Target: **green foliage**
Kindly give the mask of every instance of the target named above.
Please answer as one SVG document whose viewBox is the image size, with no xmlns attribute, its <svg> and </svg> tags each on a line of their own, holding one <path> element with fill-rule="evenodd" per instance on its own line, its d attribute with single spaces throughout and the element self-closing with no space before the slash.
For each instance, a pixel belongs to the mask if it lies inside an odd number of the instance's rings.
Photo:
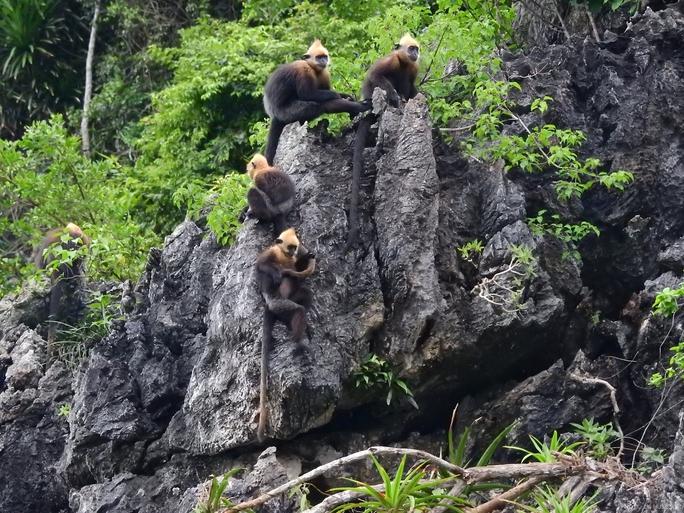
<svg viewBox="0 0 684 513">
<path fill-rule="evenodd" d="M 223 494 L 229 483 L 231 478 L 241 471 L 241 468 L 235 468 L 221 476 L 213 476 L 206 494 L 205 498 L 198 503 L 192 513 L 216 513 L 223 509 L 234 505 L 229 499 L 223 496 Z M 247 508 L 246 513 L 253 513 L 253 510 Z"/>
<path fill-rule="evenodd" d="M 684 340 L 675 345 L 669 349 L 673 354 L 669 359 L 669 366 L 662 372 L 656 372 L 650 376 L 648 383 L 651 387 L 660 388 L 669 380 L 674 379 L 680 379 L 684 373 Z"/>
<path fill-rule="evenodd" d="M 665 464 L 666 455 L 662 449 L 657 449 L 649 446 L 645 446 L 639 451 L 640 458 L 640 462 L 636 469 L 636 471 L 642 474 L 648 475 L 660 468 Z"/>
<path fill-rule="evenodd" d="M 613 427 L 612 423 L 600 424 L 591 419 L 583 419 L 581 423 L 572 423 L 571 426 L 575 427 L 574 432 L 580 435 L 584 440 L 589 453 L 596 459 L 602 460 L 609 456 L 612 452 L 611 444 L 618 439 L 619 434 Z"/>
<path fill-rule="evenodd" d="M 159 240 L 155 235 L 131 217 L 129 206 L 133 200 L 134 191 L 129 190 L 127 171 L 111 159 L 92 161 L 81 155 L 79 139 L 68 134 L 60 117 L 56 116 L 50 122 L 39 122 L 29 127 L 21 140 L 12 142 L 0 140 L 0 210 L 8 214 L 0 219 L 0 249 L 3 255 L 11 252 L 17 255 L 30 254 L 30 242 L 37 243 L 48 229 L 65 226 L 69 222 L 75 222 L 93 239 L 88 254 L 88 275 L 96 279 L 137 279 L 144 265 L 148 249 Z M 15 258 L 4 258 L 0 270 L 0 295 L 17 288 L 25 278 L 33 274 L 32 266 Z M 50 250 L 58 259 L 55 264 L 82 256 L 81 251 L 69 252 L 59 244 Z"/>
<path fill-rule="evenodd" d="M 53 109 L 66 102 L 73 102 L 80 85 L 78 60 L 83 54 L 79 46 L 84 27 L 81 21 L 81 8 L 78 2 L 65 0 L 1 0 L 0 5 L 0 78 L 4 86 L 0 89 L 0 136 L 18 136 L 22 126 L 28 119 L 45 116 Z"/>
<path fill-rule="evenodd" d="M 465 100 L 457 103 L 459 115 L 472 120 L 474 127 L 472 136 L 465 141 L 465 149 L 477 159 L 492 161 L 503 159 L 506 170 L 516 169 L 528 173 L 536 173 L 551 170 L 555 176 L 555 187 L 558 197 L 563 200 L 581 196 L 585 192 L 598 184 L 608 189 L 622 190 L 633 181 L 633 173 L 621 170 L 610 172 L 600 170 L 600 161 L 594 158 L 581 159 L 577 152 L 587 136 L 579 130 L 564 129 L 543 122 L 543 114 L 547 111 L 550 97 L 546 96 L 533 101 L 529 110 L 537 115 L 534 126 L 525 121 L 516 112 L 512 92 L 521 91 L 519 83 L 485 79 L 475 85 L 473 101 Z M 518 134 L 504 134 L 501 129 L 512 124 Z"/>
<path fill-rule="evenodd" d="M 673 316 L 679 309 L 684 301 L 684 282 L 676 289 L 672 289 L 667 287 L 657 294 L 653 303 L 652 310 L 656 315 L 665 316 Z"/>
<path fill-rule="evenodd" d="M 454 441 L 452 428 L 448 430 L 447 436 L 449 461 L 453 464 L 462 467 L 466 467 L 470 466 L 470 460 L 466 460 L 465 453 L 466 448 L 470 435 L 471 429 L 467 427 L 459 437 L 456 444 Z M 497 434 L 488 445 L 485 450 L 480 456 L 474 466 L 484 466 L 489 465 L 495 452 L 501 445 L 515 425 L 514 422 Z"/>
<path fill-rule="evenodd" d="M 426 511 L 438 504 L 440 500 L 448 497 L 438 489 L 439 480 L 426 480 L 425 463 L 420 463 L 405 471 L 406 463 L 406 456 L 403 456 L 393 478 L 375 457 L 370 457 L 381 479 L 384 487 L 383 491 L 376 490 L 372 485 L 360 481 L 352 480 L 357 486 L 336 488 L 332 491 L 351 491 L 364 494 L 365 498 L 358 502 L 341 505 L 334 509 L 333 513 L 342 513 L 348 511 L 359 511 L 365 513 L 396 513 L 412 511 Z M 446 507 L 450 511 L 460 511 L 454 506 L 450 504 Z M 463 503 L 456 498 L 450 497 L 450 499 Z"/>
<path fill-rule="evenodd" d="M 528 218 L 528 224 L 533 234 L 540 236 L 546 234 L 550 234 L 562 242 L 564 248 L 563 257 L 581 261 L 581 256 L 577 248 L 577 244 L 589 235 L 592 234 L 599 236 L 600 232 L 596 226 L 586 221 L 582 221 L 576 224 L 564 223 L 559 214 L 551 214 L 551 221 L 546 220 L 547 211 L 544 209 L 540 209 L 536 216 Z"/>
<path fill-rule="evenodd" d="M 68 417 L 71 411 L 71 405 L 67 403 L 64 403 L 58 407 L 57 414 L 59 416 L 64 418 Z"/>
<path fill-rule="evenodd" d="M 390 405 L 395 393 L 401 393 L 414 408 L 418 409 L 418 406 L 413 397 L 413 394 L 406 382 L 399 378 L 388 362 L 374 354 L 370 354 L 357 370 L 353 373 L 355 387 L 367 390 L 379 388 L 383 388 L 387 391 L 386 404 Z"/>
<path fill-rule="evenodd" d="M 533 435 L 529 435 L 530 440 L 534 450 L 529 450 L 524 448 L 513 446 L 506 446 L 507 448 L 521 452 L 524 454 L 522 462 L 532 459 L 542 463 L 552 463 L 557 461 L 556 454 L 560 454 L 571 455 L 575 454 L 575 449 L 585 443 L 583 442 L 566 443 L 556 430 L 547 441 L 540 440 Z"/>
<path fill-rule="evenodd" d="M 298 497 L 298 502 L 299 510 L 303 512 L 311 508 L 312 506 L 309 500 L 308 496 L 310 492 L 310 486 L 306 484 L 302 484 L 297 486 L 290 489 L 288 493 L 288 497 Z"/>
<path fill-rule="evenodd" d="M 567 496 L 559 497 L 556 491 L 548 487 L 537 489 L 533 496 L 534 506 L 529 506 L 518 504 L 519 508 L 526 512 L 533 513 L 592 513 L 596 510 L 597 502 L 595 498 L 596 494 L 588 498 L 582 498 L 573 503 L 571 497 Z"/>
<path fill-rule="evenodd" d="M 116 297 L 110 294 L 98 292 L 93 292 L 86 305 L 86 312 L 84 318 L 77 325 L 73 326 L 62 324 L 57 328 L 56 339 L 53 343 L 51 349 L 55 358 L 65 363 L 70 370 L 75 371 L 82 360 L 86 358 L 91 347 L 110 333 L 112 321 L 121 318 L 118 302 Z"/>
<path fill-rule="evenodd" d="M 245 174 L 238 174 L 234 173 L 217 179 L 207 193 L 204 184 L 196 182 L 187 184 L 173 195 L 173 199 L 176 205 L 188 204 L 188 215 L 192 218 L 198 218 L 204 209 L 211 208 L 207 217 L 207 224 L 216 237 L 220 244 L 229 245 L 233 242 L 239 228 L 238 216 L 247 204 L 246 195 L 250 185 L 249 177 Z"/>
<path fill-rule="evenodd" d="M 457 248 L 459 254 L 463 260 L 471 263 L 475 266 L 476 260 L 481 254 L 484 248 L 484 244 L 478 239 L 470 241 Z"/>
</svg>

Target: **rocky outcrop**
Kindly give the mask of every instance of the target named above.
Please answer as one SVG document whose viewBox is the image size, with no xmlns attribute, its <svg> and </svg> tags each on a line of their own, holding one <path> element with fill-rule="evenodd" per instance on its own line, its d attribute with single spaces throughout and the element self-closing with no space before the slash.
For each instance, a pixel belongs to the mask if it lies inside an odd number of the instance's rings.
<svg viewBox="0 0 684 513">
<path fill-rule="evenodd" d="M 614 415 L 604 387 L 574 379 L 575 374 L 602 377 L 618 389 L 623 430 L 643 435 L 648 445 L 671 449 L 679 422 L 680 389 L 671 386 L 667 395 L 643 387 L 645 378 L 667 359 L 666 347 L 682 337 L 681 318 L 659 319 L 648 312 L 656 291 L 682 282 L 684 218 L 684 160 L 681 130 L 684 100 L 684 15 L 677 7 L 644 15 L 616 40 L 531 50 L 529 54 L 505 55 L 505 72 L 523 86 L 517 100 L 523 120 L 533 97 L 549 94 L 555 100 L 544 121 L 587 131 L 586 155 L 601 157 L 607 168 L 633 170 L 636 182 L 622 194 L 591 190 L 582 202 L 558 203 L 551 176 L 510 173 L 469 160 L 456 148 L 434 138 L 425 98 L 419 96 L 398 110 L 376 102 L 380 114 L 363 158 L 360 247 L 346 245 L 353 130 L 333 139 L 301 125 L 286 128 L 276 160 L 297 184 L 297 207 L 288 219 L 317 258 L 317 271 L 309 280 L 314 295 L 305 354 L 295 354 L 285 327 L 278 325 L 270 360 L 268 436 L 279 449 L 263 451 L 256 440 L 262 302 L 254 287 L 253 265 L 256 254 L 272 242 L 271 228 L 248 220 L 231 247 L 221 248 L 200 222 L 185 221 L 166 240 L 163 250 L 154 250 L 135 294 L 136 309 L 93 349 L 72 380 L 60 363 L 50 364 L 38 326 L 44 317 L 42 300 L 20 299 L 0 309 L 0 458 L 0 505 L 9 513 L 40 507 L 47 511 L 156 512 L 189 511 L 204 491 L 202 480 L 237 466 L 253 469 L 230 484 L 233 497 L 245 497 L 310 467 L 369 444 L 399 442 L 438 450 L 453 407 L 460 402 L 459 428 L 479 419 L 474 429 L 485 443 L 505 425 L 517 419 L 513 443 L 524 443 L 528 433 L 540 435 L 590 416 L 607 423 Z M 554 209 L 569 219 L 589 218 L 601 228 L 601 236 L 581 244 L 582 263 L 564 257 L 562 245 L 551 236 L 533 236 L 525 220 L 540 208 Z M 396 394 L 391 406 L 385 405 L 386 389 L 358 390 L 352 372 L 370 352 L 381 355 L 411 387 L 421 410 L 415 411 Z M 481 256 L 469 262 L 455 250 L 476 238 L 485 243 Z M 627 511 L 625 491 L 616 491 L 610 511 Z M 292 511 L 292 500 L 268 505 L 269 511 Z M 525 248 L 533 258 L 516 265 L 516 248 Z M 72 404 L 68 423 L 56 413 L 62 403 Z M 681 501 L 681 490 L 671 485 L 668 506 Z M 677 475 L 680 456 L 674 452 L 671 470 Z"/>
</svg>

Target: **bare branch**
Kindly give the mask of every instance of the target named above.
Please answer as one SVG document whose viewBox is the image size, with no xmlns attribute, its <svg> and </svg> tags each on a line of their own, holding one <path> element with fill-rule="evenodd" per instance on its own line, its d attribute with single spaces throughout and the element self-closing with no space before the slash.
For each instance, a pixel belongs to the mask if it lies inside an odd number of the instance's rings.
<svg viewBox="0 0 684 513">
<path fill-rule="evenodd" d="M 407 455 L 426 460 L 441 468 L 449 471 L 459 476 L 464 475 L 466 471 L 462 468 L 438 457 L 424 451 L 413 449 L 376 446 L 332 461 L 308 472 L 273 489 L 264 493 L 257 498 L 232 506 L 225 510 L 225 513 L 233 513 L 255 507 L 287 491 L 327 472 L 335 468 L 376 455 L 383 454 Z"/>
<path fill-rule="evenodd" d="M 506 506 L 511 501 L 517 498 L 536 486 L 538 484 L 544 481 L 544 477 L 533 477 L 498 495 L 489 501 L 478 506 L 467 510 L 466 513 L 491 513 Z"/>
<path fill-rule="evenodd" d="M 83 110 L 81 123 L 82 150 L 85 155 L 90 156 L 90 141 L 88 124 L 89 120 L 89 111 L 92 94 L 92 70 L 95 48 L 97 25 L 97 21 L 100 9 L 100 0 L 96 0 L 94 8 L 87 54 L 86 61 L 86 67 L 85 86 L 83 104 Z"/>
<path fill-rule="evenodd" d="M 619 460 L 624 451 L 624 435 L 619 422 L 619 415 L 620 411 L 616 397 L 616 389 L 608 382 L 602 379 L 589 376 L 583 376 L 576 373 L 571 373 L 570 376 L 574 379 L 581 382 L 591 384 L 598 384 L 603 386 L 608 389 L 613 410 L 614 423 L 620 439 L 620 446 L 616 456 Z"/>
</svg>

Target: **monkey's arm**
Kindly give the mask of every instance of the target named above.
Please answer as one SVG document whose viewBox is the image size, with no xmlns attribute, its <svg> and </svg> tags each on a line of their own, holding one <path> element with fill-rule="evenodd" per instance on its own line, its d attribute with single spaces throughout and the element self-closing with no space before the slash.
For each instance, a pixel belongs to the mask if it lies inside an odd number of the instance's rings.
<svg viewBox="0 0 684 513">
<path fill-rule="evenodd" d="M 276 265 L 272 260 L 270 251 L 265 252 L 267 253 L 259 256 L 257 260 L 256 268 L 260 278 L 260 283 L 262 292 L 267 292 L 278 287 L 282 279 L 282 272 L 279 266 Z"/>
<path fill-rule="evenodd" d="M 321 103 L 331 100 L 340 98 L 340 96 L 337 92 L 327 89 L 320 89 L 316 87 L 316 83 L 309 77 L 299 77 L 296 89 L 298 99 L 306 101 L 313 101 Z"/>
<path fill-rule="evenodd" d="M 314 272 L 315 268 L 315 258 L 311 258 L 308 265 L 306 269 L 302 271 L 297 271 L 290 269 L 283 269 L 281 273 L 285 276 L 289 276 L 297 278 L 305 278 L 310 276 Z"/>
</svg>

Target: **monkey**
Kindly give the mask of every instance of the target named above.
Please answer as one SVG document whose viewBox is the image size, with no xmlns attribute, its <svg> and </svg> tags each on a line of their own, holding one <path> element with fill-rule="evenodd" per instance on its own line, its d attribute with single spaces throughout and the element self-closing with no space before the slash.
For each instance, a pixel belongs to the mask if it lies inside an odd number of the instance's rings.
<svg viewBox="0 0 684 513">
<path fill-rule="evenodd" d="M 268 163 L 273 164 L 280 136 L 285 126 L 296 121 L 310 121 L 326 113 L 347 113 L 354 115 L 370 109 L 370 106 L 351 100 L 351 96 L 338 93 L 330 88 L 330 76 L 328 68 L 330 62 L 328 50 L 316 39 L 301 59 L 278 67 L 269 77 L 266 83 L 263 102 L 266 113 L 271 119 L 265 154 Z"/>
<path fill-rule="evenodd" d="M 73 316 L 81 302 L 77 300 L 77 295 L 82 284 L 84 269 L 84 257 L 77 257 L 73 262 L 60 264 L 52 273 L 50 277 L 51 287 L 49 302 L 48 325 L 48 340 L 49 348 L 55 341 L 57 324 Z M 45 251 L 55 244 L 61 244 L 66 251 L 74 251 L 84 246 L 89 248 L 91 240 L 78 225 L 70 222 L 63 228 L 49 230 L 35 250 L 33 256 L 34 264 L 40 269 L 44 269 L 54 260 L 54 256 Z"/>
<path fill-rule="evenodd" d="M 257 152 L 247 165 L 247 172 L 252 180 L 253 186 L 247 193 L 248 205 L 246 217 L 253 216 L 260 220 L 273 221 L 274 229 L 276 235 L 284 231 L 286 217 L 294 205 L 295 188 L 291 178 L 279 168 L 271 167 L 264 156 Z"/>
<path fill-rule="evenodd" d="M 395 107 L 399 105 L 401 99 L 407 100 L 416 96 L 417 92 L 415 81 L 417 76 L 420 53 L 418 42 L 407 32 L 394 47 L 393 51 L 388 55 L 377 60 L 369 69 L 362 85 L 362 100 L 371 105 L 374 89 L 378 87 L 386 91 L 388 102 Z M 363 153 L 371 124 L 376 120 L 376 116 L 368 114 L 360 121 L 354 143 L 351 193 L 349 213 L 349 230 L 348 243 L 353 248 L 357 243 L 359 224 L 358 204 L 359 198 L 360 177 L 363 165 Z"/>
<path fill-rule="evenodd" d="M 288 324 L 293 338 L 299 349 L 306 329 L 306 313 L 312 302 L 312 292 L 301 283 L 315 271 L 315 256 L 300 243 L 294 229 L 290 228 L 281 233 L 274 244 L 265 250 L 257 257 L 256 268 L 258 287 L 265 301 L 262 338 L 259 414 L 257 437 L 263 443 L 268 414 L 267 407 L 268 360 L 272 344 L 272 330 L 276 320 Z"/>
</svg>

